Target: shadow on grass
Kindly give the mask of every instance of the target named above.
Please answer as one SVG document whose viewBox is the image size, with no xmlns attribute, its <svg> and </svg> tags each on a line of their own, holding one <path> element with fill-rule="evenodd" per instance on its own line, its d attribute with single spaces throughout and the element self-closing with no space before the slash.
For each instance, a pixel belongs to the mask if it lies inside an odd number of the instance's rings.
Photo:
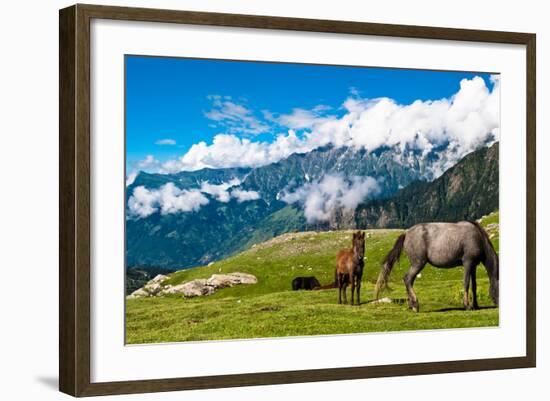
<svg viewBox="0 0 550 401">
<path fill-rule="evenodd" d="M 470 312 L 473 310 L 465 310 L 464 307 L 449 307 L 447 308 L 443 308 L 435 310 L 430 311 L 427 313 L 438 313 L 442 312 L 457 311 Z M 479 310 L 497 309 L 497 307 L 496 306 L 482 306 L 484 307 L 480 307 L 476 310 Z"/>
</svg>

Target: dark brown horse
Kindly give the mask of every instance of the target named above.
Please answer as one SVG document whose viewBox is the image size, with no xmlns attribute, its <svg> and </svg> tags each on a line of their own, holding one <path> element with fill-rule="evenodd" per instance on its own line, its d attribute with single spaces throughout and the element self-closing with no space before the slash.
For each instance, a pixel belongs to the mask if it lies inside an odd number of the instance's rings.
<svg viewBox="0 0 550 401">
<path fill-rule="evenodd" d="M 301 290 L 309 290 L 320 289 L 321 285 L 317 278 L 313 276 L 308 276 L 310 277 L 296 277 L 292 282 L 292 288 L 294 291 Z"/>
<path fill-rule="evenodd" d="M 353 234 L 352 248 L 342 250 L 338 253 L 337 257 L 335 275 L 335 280 L 339 290 L 338 299 L 338 303 L 342 304 L 342 292 L 343 294 L 343 303 L 347 304 L 346 290 L 349 283 L 351 286 L 351 305 L 354 305 L 354 291 L 356 291 L 357 299 L 357 305 L 360 305 L 360 294 L 361 282 L 364 265 L 365 239 L 365 234 L 359 231 Z"/>
<path fill-rule="evenodd" d="M 409 229 L 397 239 L 393 248 L 384 259 L 382 269 L 379 276 L 375 291 L 375 298 L 377 298 L 381 290 L 385 287 L 394 264 L 399 259 L 402 249 L 406 251 L 410 264 L 409 270 L 404 277 L 404 282 L 408 293 L 409 307 L 417 313 L 419 309 L 419 303 L 413 288 L 414 280 L 427 263 L 439 268 L 450 268 L 464 265 L 464 292 L 463 303 L 465 309 L 478 309 L 477 295 L 476 268 L 479 263 L 483 263 L 490 279 L 490 296 L 498 307 L 499 287 L 499 259 L 485 230 L 476 222 L 463 221 L 456 223 L 431 223 L 417 224 Z M 471 305 L 469 301 L 469 291 L 470 281 L 472 286 L 473 300 Z"/>
</svg>

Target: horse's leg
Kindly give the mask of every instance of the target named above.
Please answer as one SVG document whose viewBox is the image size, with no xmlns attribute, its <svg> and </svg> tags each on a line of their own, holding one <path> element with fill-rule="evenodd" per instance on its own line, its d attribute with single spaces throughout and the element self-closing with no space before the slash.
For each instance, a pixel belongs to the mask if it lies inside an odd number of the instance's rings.
<svg viewBox="0 0 550 401">
<path fill-rule="evenodd" d="M 347 304 L 347 296 L 346 292 L 348 284 L 346 281 L 343 284 L 342 288 L 343 296 L 343 303 L 346 304 Z M 343 275 L 342 277 L 344 278 L 345 276 Z M 344 281 L 343 279 L 342 281 Z"/>
<path fill-rule="evenodd" d="M 412 264 L 408 271 L 405 275 L 403 279 L 407 290 L 409 301 L 409 307 L 415 312 L 419 312 L 419 305 L 418 300 L 415 293 L 413 289 L 413 285 L 416 277 L 420 271 L 424 268 L 426 262 L 421 262 L 423 263 L 417 262 L 419 263 Z"/>
<path fill-rule="evenodd" d="M 469 288 L 470 282 L 473 263 L 469 260 L 465 260 L 464 262 L 463 260 L 464 271 L 464 275 L 463 284 L 464 288 L 463 303 L 465 310 L 470 310 L 471 308 L 469 300 Z"/>
<path fill-rule="evenodd" d="M 477 288 L 476 275 L 477 265 L 473 265 L 471 269 L 471 285 L 472 289 L 473 307 L 475 310 L 479 309 L 477 297 Z"/>
<path fill-rule="evenodd" d="M 351 304 L 353 307 L 354 303 L 354 297 L 355 285 L 354 276 L 353 274 L 349 274 L 349 278 L 351 286 Z"/>
<path fill-rule="evenodd" d="M 360 303 L 360 296 L 361 280 L 361 276 L 357 276 L 356 279 L 357 279 L 356 288 L 357 304 L 359 307 Z"/>
<path fill-rule="evenodd" d="M 337 273 L 337 282 L 339 291 L 338 292 L 338 304 L 341 304 L 342 302 L 341 296 L 342 292 L 342 279 L 340 273 Z"/>
</svg>

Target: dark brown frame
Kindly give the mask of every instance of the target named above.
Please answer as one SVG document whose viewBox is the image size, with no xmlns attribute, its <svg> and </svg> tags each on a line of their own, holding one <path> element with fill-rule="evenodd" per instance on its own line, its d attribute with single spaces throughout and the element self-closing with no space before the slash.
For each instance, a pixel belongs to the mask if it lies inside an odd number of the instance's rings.
<svg viewBox="0 0 550 401">
<path fill-rule="evenodd" d="M 75 396 L 84 396 L 165 391 L 353 379 L 532 367 L 536 366 L 536 267 L 535 263 L 536 243 L 536 34 L 365 23 L 355 22 L 181 11 L 88 5 L 79 4 L 60 10 L 59 18 L 60 95 L 59 112 L 60 135 L 59 196 L 59 254 L 60 258 L 59 327 L 59 391 Z M 527 270 L 526 301 L 526 356 L 518 357 L 325 369 L 179 378 L 94 383 L 90 383 L 90 102 L 90 22 L 92 18 L 251 28 L 416 38 L 515 44 L 526 45 L 527 87 L 527 118 L 526 122 L 527 168 L 526 264 Z"/>
</svg>

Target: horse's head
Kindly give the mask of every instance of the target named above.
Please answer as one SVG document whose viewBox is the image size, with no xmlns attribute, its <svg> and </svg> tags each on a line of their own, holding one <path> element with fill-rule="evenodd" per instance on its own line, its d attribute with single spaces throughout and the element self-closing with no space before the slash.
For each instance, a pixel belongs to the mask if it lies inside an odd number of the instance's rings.
<svg viewBox="0 0 550 401">
<path fill-rule="evenodd" d="M 359 231 L 353 234 L 353 249 L 354 255 L 356 259 L 361 260 L 364 258 L 365 246 L 365 233 L 360 231 Z"/>
</svg>

